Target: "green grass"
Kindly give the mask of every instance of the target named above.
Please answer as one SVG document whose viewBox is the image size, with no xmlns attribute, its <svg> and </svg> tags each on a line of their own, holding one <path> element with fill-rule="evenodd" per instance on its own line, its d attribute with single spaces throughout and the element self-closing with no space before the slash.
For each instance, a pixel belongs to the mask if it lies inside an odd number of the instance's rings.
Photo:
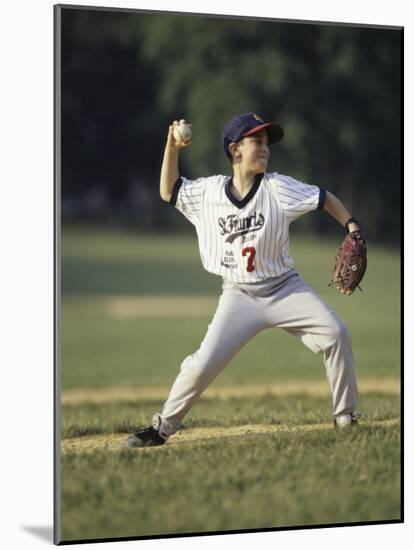
<svg viewBox="0 0 414 550">
<path fill-rule="evenodd" d="M 105 295 L 110 294 L 124 295 L 137 294 L 192 294 L 205 293 L 216 294 L 221 287 L 219 279 L 205 272 L 201 265 L 195 236 L 187 235 L 183 236 L 151 234 L 124 234 L 79 230 L 62 231 L 62 290 L 63 296 Z"/>
<path fill-rule="evenodd" d="M 218 426 L 222 427 L 237 426 L 248 424 L 264 424 L 296 425 L 326 423 L 331 422 L 330 408 L 331 404 L 329 399 L 306 396 L 300 393 L 294 396 L 278 397 L 267 395 L 256 397 L 249 397 L 225 399 L 201 399 L 188 414 L 183 423 L 183 429 Z M 63 405 L 62 410 L 61 434 L 63 438 L 97 434 L 121 433 L 135 430 L 150 423 L 152 415 L 161 408 L 162 401 L 137 401 L 128 402 L 92 403 L 84 403 L 76 405 Z M 399 400 L 397 396 L 373 394 L 361 395 L 360 406 L 363 417 L 373 421 L 381 421 L 398 417 Z"/>
<path fill-rule="evenodd" d="M 155 535 L 160 534 L 265 528 L 304 525 L 398 520 L 400 516 L 400 443 L 398 426 L 373 426 L 372 421 L 399 417 L 398 400 L 382 396 L 369 396 L 364 401 L 364 417 L 360 426 L 349 431 L 321 430 L 286 432 L 207 440 L 197 443 L 142 450 L 125 448 L 109 451 L 103 449 L 90 453 L 68 452 L 62 456 L 62 490 L 63 540 Z M 185 422 L 186 427 L 243 425 L 247 423 L 285 424 L 292 427 L 298 424 L 315 424 L 327 421 L 326 404 L 320 399 L 298 396 L 276 400 L 271 398 L 200 402 Z M 82 432 L 82 426 L 94 426 L 103 433 L 133 429 L 145 421 L 160 403 L 85 405 L 78 408 L 64 407 L 64 435 L 71 436 Z"/>
<path fill-rule="evenodd" d="M 207 329 L 209 319 L 147 319 L 114 321 L 96 316 L 91 319 L 72 316 L 64 311 L 62 342 L 62 387 L 122 385 L 169 384 L 173 381 L 184 358 L 197 349 Z M 323 379 L 325 374 L 321 355 L 315 355 L 299 342 L 281 330 L 269 329 L 261 333 L 245 346 L 218 378 L 214 384 L 252 383 L 275 382 L 299 377 L 305 379 Z M 353 341 L 353 348 L 359 376 L 399 376 L 399 321 L 381 327 L 383 320 L 372 314 L 372 325 L 366 326 L 357 315 L 347 322 Z"/>
<path fill-rule="evenodd" d="M 333 430 L 299 430 L 300 425 L 312 426 L 330 421 L 330 402 L 326 399 L 298 395 L 281 398 L 270 397 L 200 401 L 185 419 L 185 428 L 240 426 L 253 423 L 298 427 L 297 431 L 208 440 L 192 445 L 174 445 L 145 450 L 128 449 L 67 452 L 62 455 L 62 523 L 64 540 L 88 539 L 304 525 L 397 520 L 400 516 L 400 427 L 372 423 L 400 417 L 398 396 L 366 394 L 359 397 L 364 422 L 355 430 L 339 433 Z M 64 228 L 62 245 L 61 389 L 77 387 L 171 385 L 185 356 L 196 350 L 206 331 L 214 310 L 191 317 L 114 318 L 106 313 L 108 301 L 115 297 L 159 295 L 193 296 L 208 295 L 219 298 L 220 279 L 202 270 L 195 235 L 144 235 Z M 350 330 L 359 378 L 367 376 L 400 376 L 400 258 L 398 252 L 371 246 L 363 291 L 346 298 L 327 286 L 337 241 L 292 237 L 292 252 L 298 271 L 342 317 Z M 326 379 L 322 359 L 282 331 L 266 330 L 249 343 L 213 383 L 217 386 L 299 380 Z M 148 423 L 161 401 L 90 403 L 62 407 L 62 438 L 128 432 Z"/>
<path fill-rule="evenodd" d="M 144 384 L 171 384 L 182 360 L 197 349 L 204 336 L 213 313 L 192 318 L 113 319 L 103 314 L 104 306 L 111 297 L 130 295 L 211 295 L 218 298 L 220 291 L 220 279 L 203 271 L 198 254 L 195 236 L 131 235 L 63 230 L 62 249 L 62 387 Z M 365 290 L 347 298 L 327 286 L 333 254 L 338 242 L 295 238 L 292 249 L 299 272 L 343 318 L 350 330 L 359 376 L 386 375 L 399 376 L 400 354 L 400 313 L 399 254 L 370 246 L 368 271 L 363 286 Z M 298 377 L 310 379 L 324 377 L 321 358 L 281 331 L 271 329 L 260 334 L 244 348 L 217 380 L 216 384 L 224 384 L 275 381 Z"/>
<path fill-rule="evenodd" d="M 204 271 L 201 264 L 195 232 L 188 234 L 175 234 L 119 233 L 103 230 L 63 228 L 61 248 L 62 254 L 62 291 L 64 296 L 83 295 L 127 294 L 216 294 L 221 288 L 220 278 Z M 291 252 L 298 270 L 317 291 L 330 297 L 332 304 L 352 304 L 357 300 L 342 297 L 327 286 L 335 252 L 340 243 L 337 239 L 325 239 L 297 236 L 293 232 L 291 243 Z M 387 312 L 388 304 L 399 305 L 400 254 L 396 251 L 385 249 L 370 244 L 368 254 L 368 268 L 364 281 L 365 294 L 357 292 L 359 306 L 378 294 Z"/>
</svg>

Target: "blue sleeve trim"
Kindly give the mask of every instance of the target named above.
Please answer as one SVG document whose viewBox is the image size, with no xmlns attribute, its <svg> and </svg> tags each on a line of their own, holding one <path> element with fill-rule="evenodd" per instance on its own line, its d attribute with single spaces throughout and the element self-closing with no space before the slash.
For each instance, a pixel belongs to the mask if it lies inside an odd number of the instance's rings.
<svg viewBox="0 0 414 550">
<path fill-rule="evenodd" d="M 181 177 L 179 177 L 175 183 L 173 189 L 171 197 L 170 202 L 171 205 L 175 206 L 177 201 L 179 191 L 183 183 L 183 181 Z"/>
<path fill-rule="evenodd" d="M 326 197 L 326 192 L 324 189 L 320 189 L 318 206 L 317 209 L 323 209 Z"/>
</svg>

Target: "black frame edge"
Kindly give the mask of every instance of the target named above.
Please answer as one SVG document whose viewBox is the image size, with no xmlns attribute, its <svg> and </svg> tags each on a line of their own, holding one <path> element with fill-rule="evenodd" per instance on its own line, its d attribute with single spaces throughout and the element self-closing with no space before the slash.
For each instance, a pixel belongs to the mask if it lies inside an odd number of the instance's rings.
<svg viewBox="0 0 414 550">
<path fill-rule="evenodd" d="M 61 111 L 61 5 L 53 5 L 53 12 L 53 147 L 53 227 L 54 231 L 53 238 L 53 314 L 53 334 L 54 340 L 53 359 L 53 386 L 54 390 L 53 409 L 53 424 L 54 428 L 53 441 L 54 454 L 53 459 L 53 543 L 57 545 L 61 544 L 61 490 L 60 445 L 60 332 L 58 323 L 60 319 L 60 200 L 61 178 L 61 121 L 60 117 Z"/>
<path fill-rule="evenodd" d="M 63 4 L 57 4 L 58 8 L 96 11 L 100 11 L 104 10 L 108 12 L 141 14 L 144 15 L 166 15 L 185 16 L 206 17 L 223 19 L 264 21 L 285 23 L 300 24 L 320 25 L 369 28 L 387 30 L 401 30 L 405 27 L 401 25 L 388 25 L 361 23 L 354 23 L 335 21 L 304 20 L 298 19 L 280 18 L 261 16 L 254 16 L 227 14 L 197 13 L 198 12 L 179 12 L 163 10 L 156 10 L 137 8 L 132 8 L 118 7 Z"/>
</svg>

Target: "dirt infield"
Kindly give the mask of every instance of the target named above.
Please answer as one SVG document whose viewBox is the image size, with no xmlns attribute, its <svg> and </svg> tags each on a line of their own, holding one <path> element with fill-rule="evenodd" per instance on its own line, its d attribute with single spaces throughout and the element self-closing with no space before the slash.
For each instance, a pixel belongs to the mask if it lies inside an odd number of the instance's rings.
<svg viewBox="0 0 414 550">
<path fill-rule="evenodd" d="M 167 443 L 168 447 L 179 446 L 187 444 L 202 443 L 213 439 L 222 438 L 241 438 L 256 437 L 262 435 L 286 432 L 302 432 L 318 430 L 333 430 L 332 423 L 325 423 L 323 424 L 285 425 L 251 424 L 242 426 L 197 428 L 186 430 L 179 432 Z M 64 439 L 61 444 L 61 448 L 62 454 L 73 452 L 84 453 L 94 452 L 99 450 L 118 451 L 129 448 L 126 445 L 126 440 L 129 434 L 105 434 L 101 435 L 87 436 Z M 384 421 L 372 421 L 368 424 L 373 427 L 389 427 L 398 425 L 399 421 L 398 418 Z M 162 446 L 157 448 L 144 449 L 144 451 L 151 451 L 163 449 L 166 447 Z M 142 450 L 137 449 L 137 452 L 142 452 Z"/>
<path fill-rule="evenodd" d="M 330 395 L 330 391 L 326 381 L 299 380 L 295 381 L 283 382 L 276 384 L 262 384 L 231 386 L 212 386 L 203 394 L 203 398 L 217 399 L 223 399 L 261 396 L 266 395 L 281 397 L 292 395 L 307 395 L 315 397 L 322 397 Z M 86 402 L 101 403 L 118 401 L 155 400 L 164 400 L 168 394 L 170 388 L 162 386 L 151 386 L 135 387 L 124 387 L 78 388 L 63 390 L 61 397 L 61 404 L 66 405 L 74 405 Z M 377 393 L 387 395 L 400 395 L 400 379 L 393 377 L 386 377 L 376 378 L 372 377 L 359 380 L 358 385 L 360 394 Z"/>
</svg>

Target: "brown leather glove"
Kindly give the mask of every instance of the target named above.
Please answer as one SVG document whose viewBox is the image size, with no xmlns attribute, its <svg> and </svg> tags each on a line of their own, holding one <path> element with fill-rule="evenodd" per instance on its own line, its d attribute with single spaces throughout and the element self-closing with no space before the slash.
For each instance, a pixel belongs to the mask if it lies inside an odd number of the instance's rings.
<svg viewBox="0 0 414 550">
<path fill-rule="evenodd" d="M 359 285 L 365 273 L 367 266 L 367 247 L 366 242 L 360 230 L 358 230 L 347 234 L 344 239 L 341 246 L 337 252 L 329 286 L 334 286 L 342 293 L 348 295 L 352 294 L 357 287 L 362 290 Z"/>
</svg>

